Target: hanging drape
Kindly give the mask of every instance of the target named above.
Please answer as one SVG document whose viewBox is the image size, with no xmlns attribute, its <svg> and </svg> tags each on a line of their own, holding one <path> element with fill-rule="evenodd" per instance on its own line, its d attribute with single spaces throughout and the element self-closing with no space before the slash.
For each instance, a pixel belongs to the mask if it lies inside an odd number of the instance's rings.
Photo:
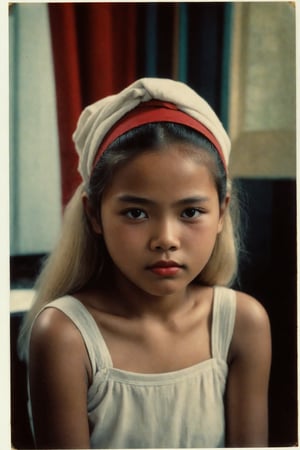
<svg viewBox="0 0 300 450">
<path fill-rule="evenodd" d="M 74 191 L 80 180 L 77 170 L 77 158 L 71 136 L 75 128 L 80 113 L 83 107 L 105 96 L 118 91 L 134 80 L 136 76 L 135 44 L 136 40 L 135 34 L 136 8 L 134 4 L 119 5 L 111 3 L 98 4 L 94 3 L 68 3 L 58 4 L 49 4 L 49 11 L 56 86 L 57 108 L 61 162 L 62 200 L 64 206 Z"/>
</svg>

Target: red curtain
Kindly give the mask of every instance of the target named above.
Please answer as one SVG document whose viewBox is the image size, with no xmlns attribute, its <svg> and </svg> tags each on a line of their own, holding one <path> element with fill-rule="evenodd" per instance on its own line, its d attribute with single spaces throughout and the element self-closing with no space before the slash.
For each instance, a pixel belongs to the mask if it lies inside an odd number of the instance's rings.
<svg viewBox="0 0 300 450">
<path fill-rule="evenodd" d="M 61 163 L 62 195 L 63 206 L 67 203 L 80 181 L 80 177 L 77 171 L 77 158 L 72 140 L 72 134 L 75 129 L 79 115 L 84 106 L 106 96 L 117 92 L 136 79 L 136 7 L 134 3 L 129 4 L 105 3 L 50 3 L 49 8 L 49 13 L 53 53 L 57 100 L 57 109 Z"/>
</svg>

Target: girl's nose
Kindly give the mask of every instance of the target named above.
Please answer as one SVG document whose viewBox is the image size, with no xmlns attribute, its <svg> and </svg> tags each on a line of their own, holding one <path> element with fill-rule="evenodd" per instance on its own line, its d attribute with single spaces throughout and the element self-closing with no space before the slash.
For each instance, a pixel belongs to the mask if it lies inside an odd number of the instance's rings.
<svg viewBox="0 0 300 450">
<path fill-rule="evenodd" d="M 174 251 L 178 249 L 180 245 L 178 234 L 176 231 L 176 226 L 169 221 L 165 221 L 154 228 L 152 239 L 151 237 L 150 247 L 152 251 Z"/>
</svg>

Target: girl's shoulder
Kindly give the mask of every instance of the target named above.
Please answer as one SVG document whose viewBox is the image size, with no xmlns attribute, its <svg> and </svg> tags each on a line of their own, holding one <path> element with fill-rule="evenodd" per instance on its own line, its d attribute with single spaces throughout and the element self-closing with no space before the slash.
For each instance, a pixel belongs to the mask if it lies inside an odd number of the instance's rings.
<svg viewBox="0 0 300 450">
<path fill-rule="evenodd" d="M 32 358 L 41 355 L 45 361 L 48 360 L 55 364 L 59 364 L 59 360 L 66 358 L 70 363 L 72 359 L 82 363 L 88 373 L 90 373 L 90 365 L 85 346 L 81 335 L 78 329 L 72 320 L 61 310 L 50 306 L 45 308 L 37 316 L 33 324 L 30 339 L 30 353 Z"/>
<path fill-rule="evenodd" d="M 45 336 L 55 338 L 63 338 L 66 340 L 74 340 L 78 335 L 76 328 L 74 324 L 66 314 L 62 311 L 52 306 L 51 302 L 42 309 L 38 314 L 35 319 L 33 323 L 31 335 L 32 340 L 36 335 L 41 339 Z"/>
<path fill-rule="evenodd" d="M 262 343 L 269 345 L 270 339 L 270 327 L 269 318 L 266 310 L 258 300 L 244 292 L 236 291 L 236 315 L 235 324 L 231 346 L 231 350 L 230 352 L 232 357 L 246 355 L 249 351 L 257 346 L 261 346 Z"/>
<path fill-rule="evenodd" d="M 264 327 L 269 323 L 268 315 L 265 308 L 263 306 L 259 301 L 250 295 L 240 291 L 236 291 L 236 326 L 249 328 L 257 328 Z"/>
<path fill-rule="evenodd" d="M 62 442 L 60 448 L 76 448 L 79 444 L 81 448 L 87 448 L 89 444 L 88 427 L 86 408 L 86 401 L 88 389 L 91 382 L 91 369 L 84 343 L 77 329 L 70 319 L 61 311 L 52 307 L 47 307 L 40 312 L 33 324 L 30 342 L 30 351 L 28 363 L 28 372 L 30 387 L 30 402 L 33 420 L 35 427 L 35 438 L 38 444 L 38 448 L 54 448 L 53 442 Z"/>
</svg>

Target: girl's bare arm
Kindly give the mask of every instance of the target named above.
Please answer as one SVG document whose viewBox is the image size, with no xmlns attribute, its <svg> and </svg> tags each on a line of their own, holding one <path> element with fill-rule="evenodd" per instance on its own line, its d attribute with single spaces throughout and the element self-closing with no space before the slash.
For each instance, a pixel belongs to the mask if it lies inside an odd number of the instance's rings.
<svg viewBox="0 0 300 450">
<path fill-rule="evenodd" d="M 270 329 L 268 317 L 264 309 L 257 301 L 245 294 L 237 293 L 237 312 L 235 329 L 230 352 L 231 358 L 226 395 L 227 441 L 227 447 L 268 447 L 268 387 L 271 358 L 271 344 Z"/>
<path fill-rule="evenodd" d="M 71 321 L 60 311 L 50 308 L 43 311 L 35 322 L 31 336 L 29 372 L 32 409 L 36 441 L 36 447 L 40 449 L 45 448 L 79 448 L 84 449 L 89 448 L 89 431 L 87 413 L 87 399 L 88 379 L 91 371 L 88 356 L 80 333 Z"/>
</svg>

